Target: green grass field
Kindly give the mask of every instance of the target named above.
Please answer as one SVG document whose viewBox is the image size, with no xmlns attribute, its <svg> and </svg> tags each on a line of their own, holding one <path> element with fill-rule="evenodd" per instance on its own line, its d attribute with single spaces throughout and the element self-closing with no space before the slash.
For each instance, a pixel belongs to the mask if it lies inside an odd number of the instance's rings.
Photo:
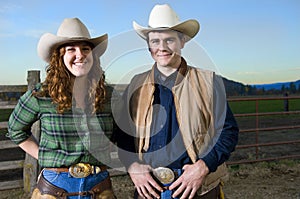
<svg viewBox="0 0 300 199">
<path fill-rule="evenodd" d="M 229 104 L 234 114 L 249 113 L 255 113 L 256 111 L 256 101 L 230 101 Z M 258 101 L 258 111 L 261 112 L 279 112 L 284 111 L 284 101 L 282 100 L 260 100 L 262 101 Z M 300 111 L 300 99 L 290 99 L 289 102 L 289 110 L 292 111 Z M 7 121 L 12 111 L 12 109 L 1 109 L 0 118 L 0 122 L 5 121 Z"/>
<path fill-rule="evenodd" d="M 0 122 L 7 121 L 8 121 L 10 115 L 13 109 L 0 109 Z"/>
<path fill-rule="evenodd" d="M 258 112 L 279 112 L 284 111 L 284 101 L 282 100 L 262 100 L 257 102 L 255 101 L 233 101 L 229 102 L 229 104 L 234 114 L 249 113 L 255 113 L 256 111 L 256 103 L 258 103 Z M 290 99 L 289 102 L 289 111 L 300 111 L 300 99 Z"/>
</svg>

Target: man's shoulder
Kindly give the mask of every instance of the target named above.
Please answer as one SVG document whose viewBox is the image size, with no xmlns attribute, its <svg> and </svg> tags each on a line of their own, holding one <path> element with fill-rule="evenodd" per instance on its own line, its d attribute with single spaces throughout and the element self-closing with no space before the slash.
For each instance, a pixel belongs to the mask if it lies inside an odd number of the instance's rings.
<svg viewBox="0 0 300 199">
<path fill-rule="evenodd" d="M 215 71 L 207 69 L 197 67 L 193 66 L 188 66 L 189 70 L 189 74 L 191 75 L 195 74 L 193 75 L 201 76 L 201 77 L 206 79 L 209 78 L 214 78 L 215 74 L 216 74 Z"/>
<path fill-rule="evenodd" d="M 211 74 L 215 74 L 215 71 L 208 69 L 195 66 L 192 66 L 188 65 L 188 67 L 189 69 L 198 73 L 204 73 Z"/>
<path fill-rule="evenodd" d="M 133 79 L 136 78 L 142 78 L 147 76 L 150 75 L 151 71 L 152 70 L 148 70 L 143 72 L 142 72 L 135 75 L 134 75 Z"/>
<path fill-rule="evenodd" d="M 134 75 L 132 79 L 131 80 L 131 84 L 134 83 L 140 82 L 144 82 L 149 76 L 151 72 L 151 70 L 147 70 L 147 71 Z"/>
</svg>

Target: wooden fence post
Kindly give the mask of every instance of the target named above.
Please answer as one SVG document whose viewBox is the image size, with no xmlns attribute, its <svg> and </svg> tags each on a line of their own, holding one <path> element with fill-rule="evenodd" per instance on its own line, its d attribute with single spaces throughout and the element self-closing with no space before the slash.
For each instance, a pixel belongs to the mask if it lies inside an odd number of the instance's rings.
<svg viewBox="0 0 300 199">
<path fill-rule="evenodd" d="M 31 194 L 36 185 L 37 180 L 40 170 L 38 163 L 38 161 L 34 158 L 27 154 L 26 155 L 24 163 L 23 176 L 24 187 L 24 191 L 29 194 Z M 40 82 L 40 71 L 34 70 L 30 71 L 28 71 L 27 78 L 28 86 L 28 90 L 32 89 L 34 88 L 36 84 Z M 36 139 L 38 142 L 40 138 L 40 122 L 38 121 L 33 124 L 31 131 L 32 131 L 32 134 Z"/>
</svg>

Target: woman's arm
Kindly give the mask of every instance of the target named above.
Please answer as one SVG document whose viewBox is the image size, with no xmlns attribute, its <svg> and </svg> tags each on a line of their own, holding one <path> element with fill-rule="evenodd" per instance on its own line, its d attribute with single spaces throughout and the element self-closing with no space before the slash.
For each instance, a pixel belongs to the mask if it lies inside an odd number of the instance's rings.
<svg viewBox="0 0 300 199">
<path fill-rule="evenodd" d="M 38 159 L 38 157 L 39 147 L 37 142 L 35 138 L 31 135 L 28 139 L 19 144 L 20 149 L 21 148 L 27 153 L 31 156 L 36 159 Z"/>
</svg>

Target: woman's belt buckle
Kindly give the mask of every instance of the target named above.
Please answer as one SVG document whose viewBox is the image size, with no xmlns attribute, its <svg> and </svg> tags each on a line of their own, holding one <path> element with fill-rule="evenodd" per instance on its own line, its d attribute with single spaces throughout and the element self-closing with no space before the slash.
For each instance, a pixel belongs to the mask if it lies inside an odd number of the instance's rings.
<svg viewBox="0 0 300 199">
<path fill-rule="evenodd" d="M 164 186 L 169 185 L 174 181 L 175 177 L 174 173 L 171 169 L 164 167 L 159 167 L 153 170 L 154 177 L 155 176 Z"/>
<path fill-rule="evenodd" d="M 76 164 L 75 164 L 70 167 L 69 168 L 69 172 L 72 177 L 77 178 L 84 178 L 88 176 L 92 173 L 92 166 L 90 164 L 84 163 L 78 163 Z"/>
</svg>

